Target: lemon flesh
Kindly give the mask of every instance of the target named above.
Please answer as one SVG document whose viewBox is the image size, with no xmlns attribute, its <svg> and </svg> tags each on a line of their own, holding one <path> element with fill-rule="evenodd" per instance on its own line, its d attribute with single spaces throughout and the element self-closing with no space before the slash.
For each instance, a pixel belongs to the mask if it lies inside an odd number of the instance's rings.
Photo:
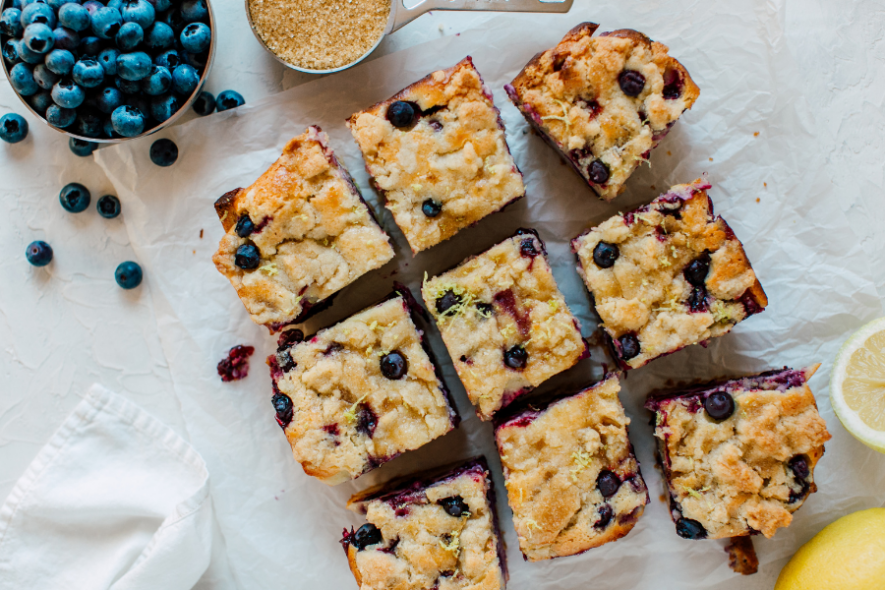
<svg viewBox="0 0 885 590">
<path fill-rule="evenodd" d="M 885 508 L 872 508 L 845 516 L 827 526 L 799 550 L 782 570 L 776 583 L 775 590 L 885 590 Z"/>
</svg>

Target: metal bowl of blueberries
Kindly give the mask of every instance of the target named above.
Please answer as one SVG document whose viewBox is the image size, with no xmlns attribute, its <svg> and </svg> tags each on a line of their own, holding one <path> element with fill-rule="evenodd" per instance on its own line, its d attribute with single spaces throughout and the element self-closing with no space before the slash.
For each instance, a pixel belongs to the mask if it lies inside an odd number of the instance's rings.
<svg viewBox="0 0 885 590">
<path fill-rule="evenodd" d="M 210 112 L 216 108 L 212 96 L 201 96 L 201 87 L 209 72 L 216 42 L 214 17 L 209 0 L 78 0 L 3 0 L 0 16 L 0 45 L 3 69 L 15 91 L 26 107 L 52 127 L 81 142 L 113 143 L 152 134 L 170 125 L 201 97 L 195 108 Z"/>
</svg>

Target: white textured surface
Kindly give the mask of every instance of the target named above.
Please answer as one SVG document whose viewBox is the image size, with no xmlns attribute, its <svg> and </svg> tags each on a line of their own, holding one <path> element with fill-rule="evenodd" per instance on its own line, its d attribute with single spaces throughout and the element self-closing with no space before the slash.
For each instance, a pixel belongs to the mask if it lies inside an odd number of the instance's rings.
<svg viewBox="0 0 885 590">
<path fill-rule="evenodd" d="M 885 286 L 882 163 L 885 158 L 885 70 L 885 13 L 876 1 L 781 0 L 733 3 L 712 16 L 705 1 L 664 2 L 635 0 L 598 10 L 604 29 L 642 25 L 658 17 L 672 23 L 672 28 L 646 31 L 668 43 L 694 74 L 759 103 L 769 118 L 758 123 L 776 129 L 785 111 L 805 133 L 782 139 L 755 157 L 751 147 L 735 150 L 733 141 L 712 150 L 713 164 L 687 160 L 671 172 L 659 152 L 653 158 L 656 168 L 641 177 L 651 182 L 676 179 L 703 168 L 718 176 L 723 192 L 712 196 L 743 239 L 774 303 L 765 316 L 781 326 L 771 334 L 756 333 L 749 322 L 731 336 L 745 352 L 733 368 L 757 368 L 762 364 L 800 363 L 816 351 L 827 369 L 836 347 L 854 328 L 882 313 L 878 295 Z M 169 317 L 169 304 L 150 273 L 141 289 L 126 293 L 115 286 L 112 274 L 117 262 L 134 257 L 122 219 L 106 221 L 91 210 L 75 216 L 62 211 L 56 196 L 63 183 L 79 180 L 93 190 L 93 201 L 111 187 L 95 163 L 72 156 L 63 138 L 31 119 L 31 138 L 16 146 L 0 145 L 0 194 L 5 210 L 0 239 L 5 256 L 0 263 L 0 327 L 2 394 L 0 398 L 0 497 L 5 496 L 25 467 L 93 380 L 119 390 L 186 435 L 180 400 L 171 396 L 167 353 L 193 354 L 182 339 L 178 351 L 168 345 L 182 325 L 162 325 L 167 347 L 161 346 L 156 317 Z M 852 492 L 844 474 L 868 473 L 883 479 L 885 460 L 851 439 L 829 411 L 824 377 L 812 382 L 835 437 L 821 465 L 822 491 L 798 515 L 808 523 L 801 534 L 790 529 L 758 547 L 777 555 L 756 577 L 740 580 L 743 588 L 769 588 L 784 558 L 814 531 L 844 512 L 882 503 L 881 496 Z M 262 51 L 245 24 L 242 2 L 215 2 L 222 42 L 207 89 L 216 92 L 232 86 L 250 102 L 301 82 L 305 76 L 286 71 Z M 706 60 L 708 47 L 687 47 L 680 39 L 695 27 L 726 30 L 734 22 L 754 29 L 771 44 L 772 80 L 745 79 L 740 58 L 754 59 L 754 53 L 738 44 L 728 65 Z M 726 179 L 734 167 L 773 165 L 801 173 L 799 180 L 781 188 L 774 177 L 758 196 L 771 203 L 756 211 L 752 199 L 730 200 Z M 448 35 L 486 21 L 491 16 L 434 13 L 407 27 L 382 44 L 382 53 L 440 37 L 440 23 Z M 291 557 L 254 539 L 255 545 L 245 544 L 244 554 L 264 554 L 260 561 L 246 562 L 232 554 L 232 565 L 247 581 L 292 580 L 289 564 L 312 556 Z M 602 570 L 576 558 L 539 566 L 534 575 L 558 580 L 562 588 L 582 587 Z M 603 550 L 612 572 L 646 570 L 650 565 L 630 549 L 629 538 Z M 649 367 L 649 375 L 678 376 L 679 360 L 720 362 L 719 346 L 688 351 Z M 262 374 L 221 392 L 256 396 L 255 413 L 242 419 L 260 422 L 268 412 Z M 810 345 L 800 354 L 759 359 L 747 350 L 774 348 L 767 338 L 784 334 Z M 31 269 L 23 257 L 24 246 L 34 239 L 47 239 L 55 249 L 55 260 L 47 270 Z M 708 106 L 703 91 L 700 102 L 661 149 L 690 145 L 679 130 L 700 120 Z M 268 463 L 278 462 L 300 486 L 323 491 L 291 468 L 282 442 L 269 452 Z M 234 326 L 267 344 L 242 313 L 230 319 L 228 340 L 217 342 L 218 351 L 234 343 Z M 252 507 L 270 500 L 256 497 L 234 507 L 223 486 L 215 490 L 216 504 L 243 511 L 242 527 Z M 546 148 L 533 148 L 534 161 L 519 162 L 525 171 L 537 170 L 539 161 L 563 172 Z M 770 109 L 784 63 L 783 79 L 797 80 L 795 93 Z M 0 111 L 23 111 L 5 80 L 0 81 Z M 725 136 L 731 128 L 748 122 L 723 119 L 704 123 L 712 138 Z M 529 22 L 545 24 L 537 38 L 559 37 L 568 26 L 534 17 Z M 243 152 L 277 153 L 281 141 L 242 144 Z M 332 580 L 346 580 L 342 560 L 330 558 L 323 566 Z M 833 271 L 843 255 L 845 272 L 815 276 L 814 253 Z M 339 522 L 325 522 L 312 540 L 327 545 Z M 777 249 L 782 223 L 798 224 L 787 247 Z M 194 237 L 179 247 L 211 253 L 214 243 Z M 653 196 L 635 178 L 630 203 Z M 667 518 L 656 498 L 643 520 Z M 515 50 L 529 55 L 544 46 L 528 39 Z M 325 495 L 330 510 L 346 495 L 346 489 Z M 142 153 L 137 167 L 143 178 L 154 171 Z M 639 452 L 649 479 L 654 477 L 648 450 Z M 587 200 L 588 219 L 597 219 L 603 209 Z M 719 567 L 691 573 L 699 585 Z M 634 413 L 633 431 L 645 431 L 642 414 Z M 816 501 L 834 505 L 836 513 L 815 511 Z M 453 258 L 476 249 L 463 240 Z M 663 588 L 677 587 L 672 576 L 657 579 Z M 785 278 L 804 274 L 807 278 L 800 287 Z M 574 284 L 574 277 L 558 270 L 557 279 Z M 346 161 L 356 173 L 360 160 L 351 157 Z M 263 373 L 259 350 L 253 372 Z M 705 587 L 734 587 L 735 580 Z M 213 428 L 209 418 L 197 430 Z M 807 210 L 793 205 L 814 202 Z M 567 179 L 565 185 L 587 191 Z M 833 210 L 843 211 L 850 226 Z M 703 545 L 689 548 L 704 555 Z M 702 36 L 713 44 L 717 35 Z M 336 76 L 346 82 L 347 71 Z"/>
</svg>

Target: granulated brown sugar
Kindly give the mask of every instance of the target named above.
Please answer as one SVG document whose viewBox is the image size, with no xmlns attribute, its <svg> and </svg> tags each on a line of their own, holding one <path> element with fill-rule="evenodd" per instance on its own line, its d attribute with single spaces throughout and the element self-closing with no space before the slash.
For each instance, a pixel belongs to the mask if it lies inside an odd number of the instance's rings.
<svg viewBox="0 0 885 590">
<path fill-rule="evenodd" d="M 390 0 L 250 0 L 249 7 L 254 28 L 267 45 L 278 57 L 291 64 L 305 69 L 322 70 L 337 68 L 353 62 L 366 53 L 382 35 L 388 19 L 390 8 Z"/>
</svg>

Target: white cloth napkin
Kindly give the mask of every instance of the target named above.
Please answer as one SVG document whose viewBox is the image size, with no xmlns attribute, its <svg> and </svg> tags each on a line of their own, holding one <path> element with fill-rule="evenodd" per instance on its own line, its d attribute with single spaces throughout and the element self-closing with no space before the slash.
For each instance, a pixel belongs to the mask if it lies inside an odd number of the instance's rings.
<svg viewBox="0 0 885 590">
<path fill-rule="evenodd" d="M 0 590 L 84 589 L 99 590 L 183 590 L 193 588 L 208 569 L 212 555 L 215 526 L 209 487 L 209 477 L 203 458 L 181 437 L 147 412 L 111 391 L 95 385 L 41 451 L 18 482 L 0 510 Z"/>
</svg>

